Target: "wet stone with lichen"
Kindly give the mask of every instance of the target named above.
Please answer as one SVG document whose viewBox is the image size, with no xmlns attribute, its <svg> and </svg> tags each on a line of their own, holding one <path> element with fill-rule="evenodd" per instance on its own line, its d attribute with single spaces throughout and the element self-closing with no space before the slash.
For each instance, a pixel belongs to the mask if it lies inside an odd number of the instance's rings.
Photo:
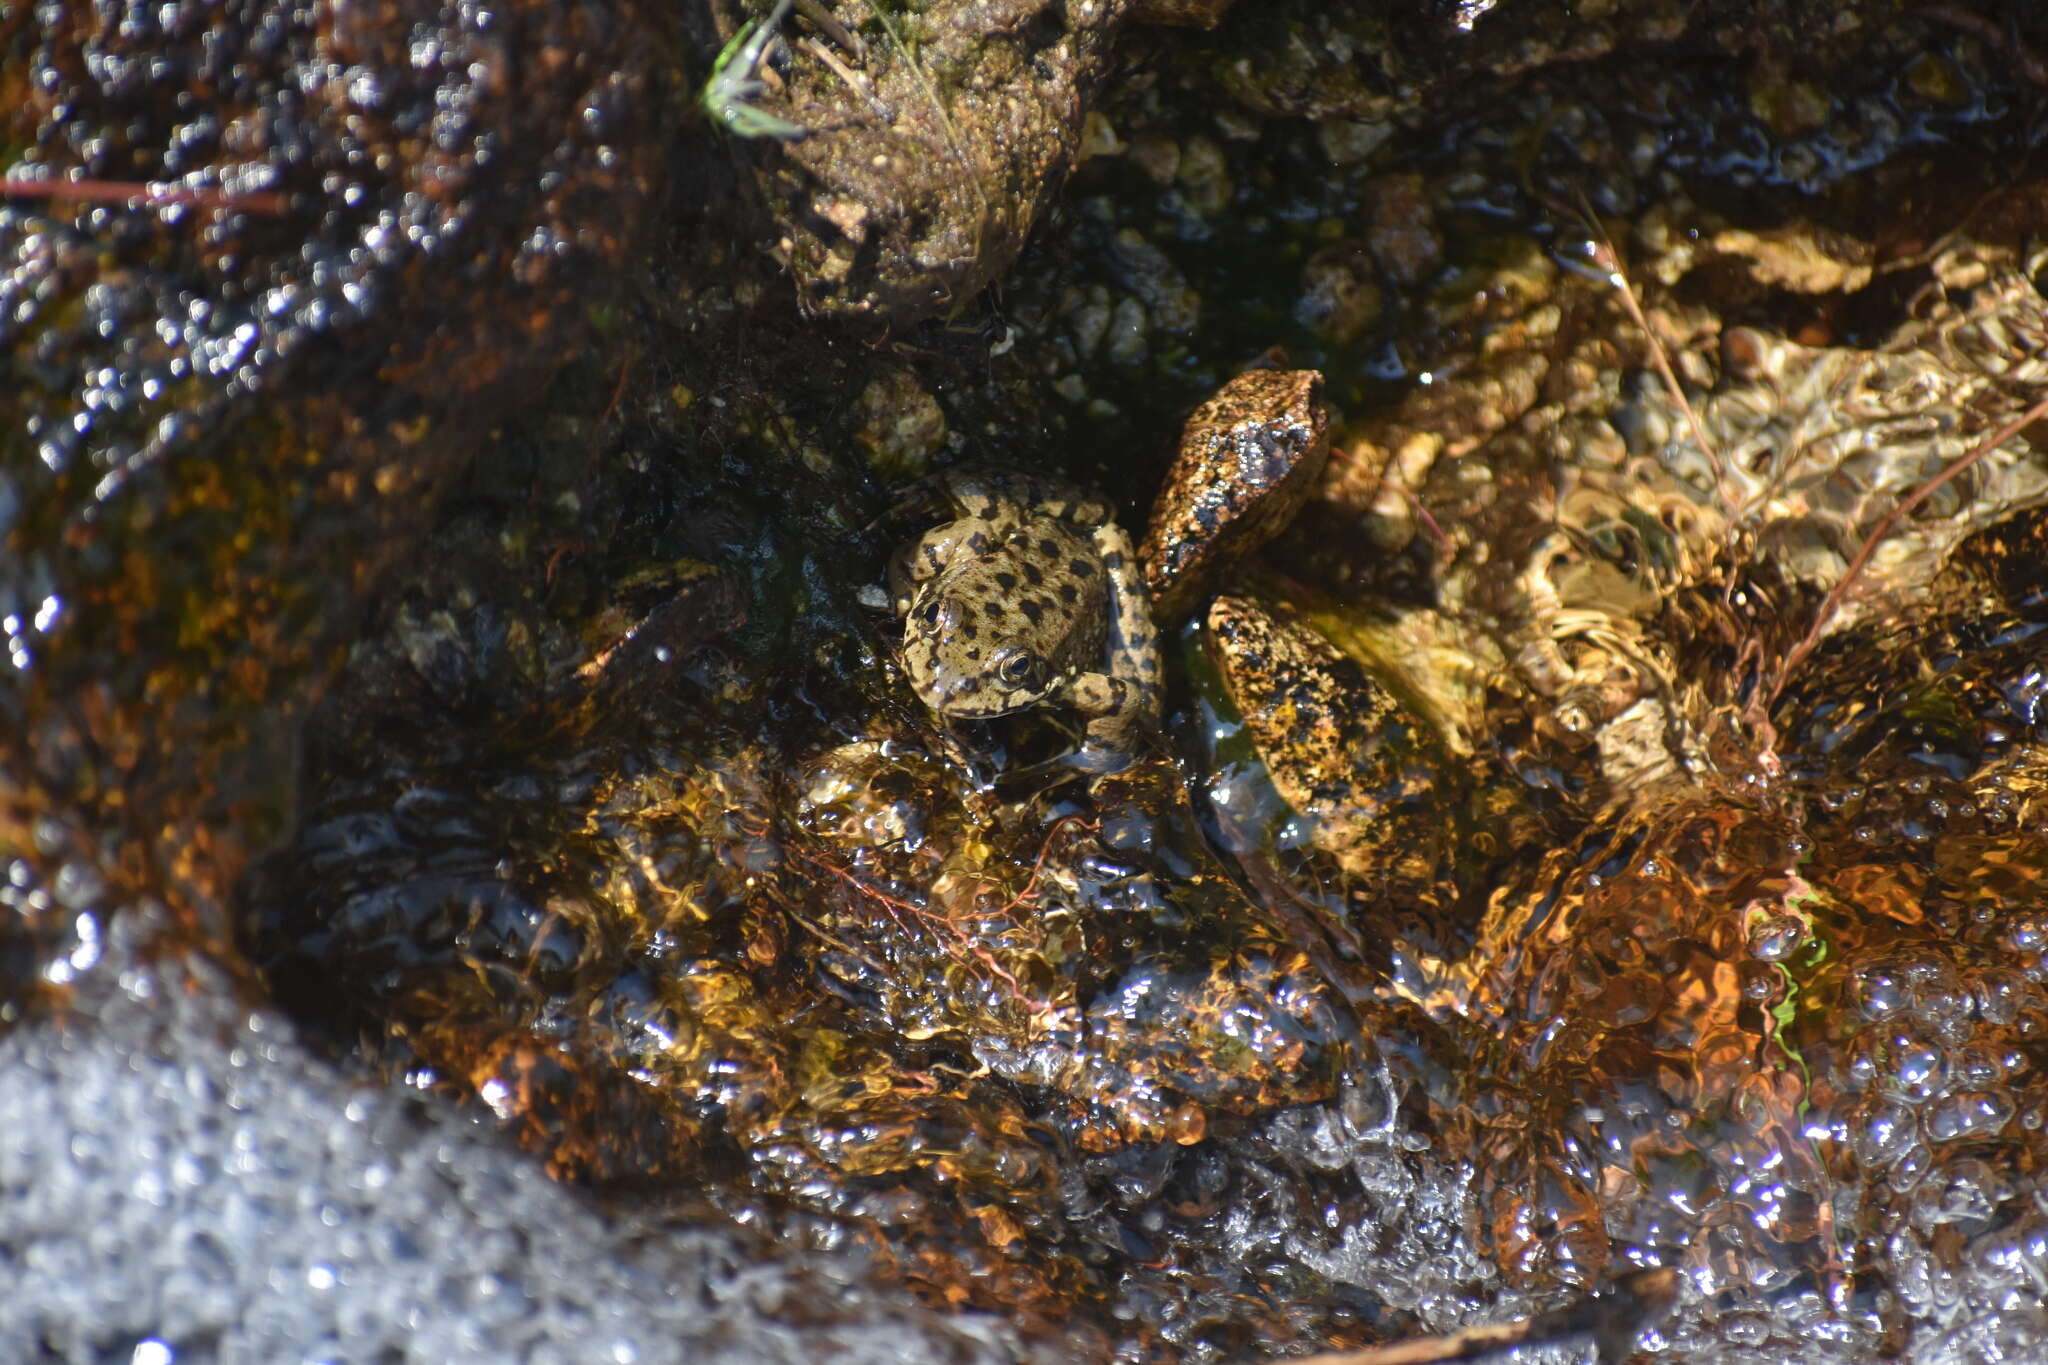
<svg viewBox="0 0 2048 1365">
<path fill-rule="evenodd" d="M 233 959 L 227 902 L 245 862 L 290 823 L 296 735 L 310 697 L 354 631 L 364 591 L 426 531 L 434 499 L 477 454 L 484 416 L 548 377 L 635 242 L 636 216 L 614 206 L 647 190 L 656 153 L 643 102 L 650 76 L 619 16 L 600 6 L 520 4 L 420 18 L 403 4 L 321 8 L 170 3 L 143 8 L 17 7 L 0 23 L 0 135 L 10 186 L 0 217 L 0 352 L 9 374 L 0 437 L 0 623 L 7 638 L 0 687 L 0 829 L 17 891 L 30 898 L 63 881 L 78 916 L 25 915 L 20 928 L 53 961 L 114 913 L 165 914 L 187 938 Z M 8 1006 L 42 989 L 9 982 Z"/>
</svg>

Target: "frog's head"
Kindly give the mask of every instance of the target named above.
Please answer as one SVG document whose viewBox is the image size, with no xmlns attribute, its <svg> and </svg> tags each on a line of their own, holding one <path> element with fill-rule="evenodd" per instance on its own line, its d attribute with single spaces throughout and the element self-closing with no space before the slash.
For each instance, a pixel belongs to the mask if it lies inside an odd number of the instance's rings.
<svg viewBox="0 0 2048 1365">
<path fill-rule="evenodd" d="M 903 662 L 917 697 L 937 713 L 963 719 L 995 717 L 1030 708 L 1054 699 L 1073 672 L 1059 663 L 1063 639 L 1005 639 L 999 623 L 975 611 L 975 602 L 958 596 L 934 593 L 915 603 L 906 618 Z"/>
</svg>

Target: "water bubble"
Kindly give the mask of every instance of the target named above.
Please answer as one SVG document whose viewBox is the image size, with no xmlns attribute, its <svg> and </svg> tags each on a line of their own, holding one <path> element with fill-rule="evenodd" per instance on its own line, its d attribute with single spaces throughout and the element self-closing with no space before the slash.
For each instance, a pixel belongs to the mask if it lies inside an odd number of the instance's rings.
<svg viewBox="0 0 2048 1365">
<path fill-rule="evenodd" d="M 1960 1224 L 1969 1235 L 1986 1229 L 2011 1193 L 2010 1182 L 2001 1172 L 1981 1158 L 1967 1157 L 1947 1162 L 1936 1177 L 1924 1181 L 1914 1193 L 1910 1217 L 1914 1226 L 1924 1229 L 1945 1224 Z"/>
<path fill-rule="evenodd" d="M 1946 988 L 1930 987 L 1915 992 L 1914 1012 L 1921 1018 L 1932 1024 L 1945 1035 L 1957 1038 L 1967 1037 L 1970 1031 L 1971 994 L 1958 982 Z"/>
<path fill-rule="evenodd" d="M 2001 1090 L 1960 1091 L 1946 1096 L 1929 1106 L 1925 1120 L 1926 1134 L 1936 1142 L 1972 1137 L 1989 1137 L 2000 1131 L 2012 1118 L 2014 1110 L 2010 1097 Z"/>
<path fill-rule="evenodd" d="M 1990 1048 L 1982 1045 L 1970 1045 L 1956 1050 L 1951 1056 L 1952 1072 L 1958 1084 L 1975 1089 L 1994 1085 L 2004 1078 L 2005 1070 L 2001 1057 Z"/>
<path fill-rule="evenodd" d="M 1919 1183 L 1932 1164 L 1932 1152 L 1923 1144 L 1916 1142 L 1904 1151 L 1886 1173 L 1886 1184 L 1897 1193 L 1906 1193 Z"/>
<path fill-rule="evenodd" d="M 1722 1339 L 1732 1345 L 1744 1347 L 1757 1348 L 1767 1343 L 1771 1336 L 1770 1318 L 1758 1313 L 1736 1313 L 1720 1318 L 1716 1324 Z"/>
<path fill-rule="evenodd" d="M 1887 1019 L 1907 1008 L 1912 998 L 1910 988 L 1887 965 L 1859 969 L 1853 974 L 1849 990 L 1852 1003 L 1865 1019 L 1875 1022 Z"/>
<path fill-rule="evenodd" d="M 2007 951 L 2016 954 L 2038 954 L 2048 948 L 2048 916 L 2033 914 L 2014 917 L 2003 936 L 2003 945 Z"/>
<path fill-rule="evenodd" d="M 1786 914 L 1759 919 L 1751 925 L 1748 937 L 1748 950 L 1751 956 L 1761 961 L 1778 962 L 1790 957 L 1806 939 L 1808 925 L 1802 917 Z"/>
<path fill-rule="evenodd" d="M 1978 1265 L 1986 1269 L 2006 1272 L 2001 1279 L 2038 1284 L 2048 1277 L 2048 1215 L 2035 1213 L 1996 1231 L 1984 1234 L 1972 1245 L 1972 1254 Z"/>
<path fill-rule="evenodd" d="M 1743 964 L 1741 988 L 1744 999 L 1756 1004 L 1766 1006 L 1776 1003 L 1784 994 L 1784 976 L 1782 972 L 1754 964 Z"/>
<path fill-rule="evenodd" d="M 1915 1112 L 1908 1105 L 1888 1096 L 1872 1095 L 1859 1102 L 1848 1114 L 1847 1135 L 1851 1148 L 1865 1168 L 1872 1171 L 1883 1169 L 1896 1160 L 1917 1141 L 1918 1131 Z"/>
<path fill-rule="evenodd" d="M 1933 1094 L 1942 1088 L 1946 1080 L 1946 1056 L 1939 1047 L 1930 1042 L 1916 1038 L 1899 1038 L 1891 1046 L 1892 1064 L 1890 1083 L 1904 1093 L 1923 1096 Z"/>
</svg>

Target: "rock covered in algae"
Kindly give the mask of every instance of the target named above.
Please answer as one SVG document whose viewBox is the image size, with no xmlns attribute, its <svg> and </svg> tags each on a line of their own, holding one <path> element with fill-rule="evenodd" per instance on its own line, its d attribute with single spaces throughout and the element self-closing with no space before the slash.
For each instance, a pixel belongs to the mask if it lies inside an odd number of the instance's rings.
<svg viewBox="0 0 2048 1365">
<path fill-rule="evenodd" d="M 837 6 L 834 17 L 854 41 L 837 55 L 810 38 L 789 63 L 786 116 L 805 129 L 760 176 L 783 228 L 777 252 L 794 270 L 809 307 L 901 326 L 962 306 L 1006 270 L 1060 185 L 1080 143 L 1083 110 L 1108 71 L 1112 41 L 1131 0 L 1056 6 L 1038 0 L 908 7 L 867 3 Z"/>
</svg>

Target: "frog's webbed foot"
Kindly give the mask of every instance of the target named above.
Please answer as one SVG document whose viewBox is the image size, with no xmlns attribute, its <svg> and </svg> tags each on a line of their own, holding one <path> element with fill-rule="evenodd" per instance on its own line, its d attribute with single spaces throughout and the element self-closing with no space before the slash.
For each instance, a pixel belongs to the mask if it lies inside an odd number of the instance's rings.
<svg viewBox="0 0 2048 1365">
<path fill-rule="evenodd" d="M 1125 747 L 1099 746 L 1091 740 L 1058 760 L 1060 765 L 1093 776 L 1106 776 L 1124 771 L 1136 760 L 1134 751 Z"/>
</svg>

